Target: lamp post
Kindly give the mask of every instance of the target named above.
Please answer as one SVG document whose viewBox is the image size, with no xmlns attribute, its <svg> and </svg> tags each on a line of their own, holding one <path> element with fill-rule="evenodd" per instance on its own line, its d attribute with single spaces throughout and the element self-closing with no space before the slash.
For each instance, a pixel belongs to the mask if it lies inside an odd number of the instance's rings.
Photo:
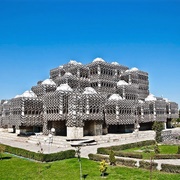
<svg viewBox="0 0 180 180">
<path fill-rule="evenodd" d="M 82 176 L 83 178 L 82 174 L 82 170 L 81 157 L 81 153 L 80 149 L 81 151 L 81 146 L 83 146 L 83 144 L 81 143 L 71 143 L 72 148 L 73 147 L 75 147 L 76 151 L 75 149 L 76 152 L 76 155 L 78 159 L 79 163 L 80 171 L 80 180 L 82 180 Z"/>
<path fill-rule="evenodd" d="M 48 155 L 50 153 L 50 149 L 52 145 L 53 141 L 53 136 L 55 133 L 55 128 L 51 128 L 50 132 L 47 139 L 46 137 L 44 140 L 46 143 L 48 139 Z"/>
<path fill-rule="evenodd" d="M 76 147 L 76 154 L 79 162 L 80 170 L 80 180 L 82 180 L 82 171 L 81 158 L 81 151 L 80 153 L 81 148 L 79 147 L 80 146 Z"/>
</svg>

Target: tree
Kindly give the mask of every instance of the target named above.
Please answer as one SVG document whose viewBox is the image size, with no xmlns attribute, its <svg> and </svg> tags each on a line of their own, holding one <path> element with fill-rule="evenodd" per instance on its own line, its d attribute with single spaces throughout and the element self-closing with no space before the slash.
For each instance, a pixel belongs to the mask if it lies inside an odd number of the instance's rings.
<svg viewBox="0 0 180 180">
<path fill-rule="evenodd" d="M 0 146 L 0 158 L 2 161 L 2 154 L 3 154 L 5 150 L 5 146 L 1 145 Z"/>
<path fill-rule="evenodd" d="M 114 152 L 115 151 L 111 150 L 109 156 L 110 165 L 116 165 L 116 161 Z"/>
<path fill-rule="evenodd" d="M 154 147 L 154 150 L 155 154 L 159 154 L 160 152 L 160 151 L 157 141 Z"/>
<path fill-rule="evenodd" d="M 101 174 L 103 178 L 107 170 L 107 164 L 105 160 L 103 160 L 100 162 L 100 166 L 99 169 L 101 173 Z"/>
<path fill-rule="evenodd" d="M 164 128 L 164 126 L 162 122 L 157 122 L 156 120 L 153 124 L 152 128 L 156 133 L 156 137 L 155 138 L 157 142 L 161 142 L 162 140 L 161 133 Z"/>
</svg>

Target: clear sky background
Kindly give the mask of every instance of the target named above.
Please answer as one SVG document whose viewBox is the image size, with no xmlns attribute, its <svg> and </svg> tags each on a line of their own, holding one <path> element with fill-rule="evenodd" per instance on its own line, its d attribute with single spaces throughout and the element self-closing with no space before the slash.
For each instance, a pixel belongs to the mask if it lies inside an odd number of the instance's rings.
<svg viewBox="0 0 180 180">
<path fill-rule="evenodd" d="M 30 90 L 32 86 L 36 85 L 37 81 L 49 78 L 49 70 L 68 62 L 72 59 L 85 64 L 90 63 L 95 57 L 100 57 L 109 62 L 115 61 L 130 68 L 135 67 L 149 73 L 150 92 L 156 96 L 162 96 L 177 102 L 180 106 L 180 70 L 180 0 L 43 0 L 0 0 L 0 99 L 7 99 L 12 98 L 18 94 L 22 94 L 26 90 Z"/>
</svg>

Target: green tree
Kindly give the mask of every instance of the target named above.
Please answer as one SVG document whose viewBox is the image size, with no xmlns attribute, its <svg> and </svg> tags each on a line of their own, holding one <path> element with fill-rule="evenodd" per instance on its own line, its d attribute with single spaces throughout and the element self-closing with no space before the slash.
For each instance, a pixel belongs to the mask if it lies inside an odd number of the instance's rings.
<svg viewBox="0 0 180 180">
<path fill-rule="evenodd" d="M 2 161 L 2 154 L 3 154 L 5 150 L 5 146 L 1 145 L 0 146 L 0 158 Z"/>
<path fill-rule="evenodd" d="M 159 154 L 160 152 L 160 151 L 157 141 L 154 147 L 154 150 L 155 154 Z"/>
<path fill-rule="evenodd" d="M 114 152 L 115 151 L 111 150 L 109 156 L 110 165 L 116 165 L 116 161 Z"/>
<path fill-rule="evenodd" d="M 156 120 L 153 124 L 152 128 L 156 133 L 156 137 L 155 138 L 157 143 L 158 141 L 158 143 L 162 141 L 161 133 L 164 128 L 164 126 L 162 122 L 158 122 Z"/>
</svg>

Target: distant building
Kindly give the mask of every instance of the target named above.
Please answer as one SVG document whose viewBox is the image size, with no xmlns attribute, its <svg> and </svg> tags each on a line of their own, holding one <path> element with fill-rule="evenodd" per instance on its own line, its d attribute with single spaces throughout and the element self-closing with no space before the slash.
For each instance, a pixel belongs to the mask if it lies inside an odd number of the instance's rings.
<svg viewBox="0 0 180 180">
<path fill-rule="evenodd" d="M 18 133 L 27 132 L 38 132 L 43 131 L 44 134 L 48 134 L 51 128 L 55 128 L 56 132 L 56 135 L 67 136 L 67 138 L 80 138 L 86 135 L 100 135 L 110 133 L 119 133 L 132 132 L 136 129 L 143 130 L 151 129 L 154 121 L 162 121 L 167 128 L 171 127 L 171 119 L 179 117 L 178 110 L 178 104 L 161 97 L 156 97 L 149 93 L 149 86 L 148 73 L 135 68 L 129 69 L 130 68 L 118 64 L 117 62 L 109 63 L 100 58 L 96 58 L 91 64 L 83 65 L 75 61 L 70 61 L 69 63 L 51 70 L 50 71 L 50 78 L 43 81 L 38 81 L 37 85 L 32 87 L 30 90 L 9 100 L 1 100 L 0 107 L 0 128 L 7 128 L 11 131 Z"/>
</svg>

